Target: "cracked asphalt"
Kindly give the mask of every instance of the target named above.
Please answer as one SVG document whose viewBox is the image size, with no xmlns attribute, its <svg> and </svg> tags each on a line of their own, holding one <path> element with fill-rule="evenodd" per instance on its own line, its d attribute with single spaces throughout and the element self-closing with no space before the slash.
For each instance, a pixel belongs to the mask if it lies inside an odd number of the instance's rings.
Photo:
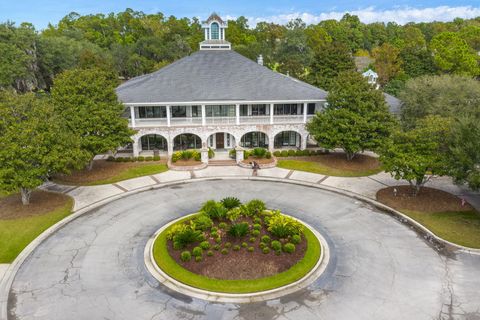
<svg viewBox="0 0 480 320">
<path fill-rule="evenodd" d="M 9 296 L 9 319 L 184 319 L 382 319 L 480 319 L 480 257 L 459 252 L 438 252 L 419 235 L 393 218 L 359 201 L 333 193 L 313 188 L 276 182 L 237 180 L 219 180 L 183 184 L 146 192 L 126 197 L 92 211 L 69 223 L 41 244 L 27 259 L 15 277 Z M 331 260 L 326 272 L 309 287 L 279 299 L 253 304 L 224 304 L 207 302 L 178 294 L 163 287 L 147 271 L 143 262 L 143 253 L 148 238 L 166 222 L 197 210 L 202 202 L 212 198 L 220 199 L 226 196 L 236 196 L 245 201 L 255 198 L 262 198 L 270 208 L 276 208 L 303 220 L 321 232 L 328 242 L 331 252 Z"/>
</svg>

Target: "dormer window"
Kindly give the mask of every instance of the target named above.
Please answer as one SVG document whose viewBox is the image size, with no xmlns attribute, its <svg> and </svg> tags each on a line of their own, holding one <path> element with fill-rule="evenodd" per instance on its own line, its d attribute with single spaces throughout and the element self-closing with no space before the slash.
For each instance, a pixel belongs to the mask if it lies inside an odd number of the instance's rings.
<svg viewBox="0 0 480 320">
<path fill-rule="evenodd" d="M 211 39 L 214 40 L 218 40 L 220 39 L 219 28 L 220 30 L 218 23 L 214 22 L 211 25 Z"/>
<path fill-rule="evenodd" d="M 202 22 L 202 27 L 204 30 L 205 36 L 205 40 L 200 43 L 200 50 L 231 50 L 231 44 L 225 40 L 225 31 L 228 26 L 227 22 L 222 20 L 216 13 L 213 13 L 206 21 Z"/>
</svg>

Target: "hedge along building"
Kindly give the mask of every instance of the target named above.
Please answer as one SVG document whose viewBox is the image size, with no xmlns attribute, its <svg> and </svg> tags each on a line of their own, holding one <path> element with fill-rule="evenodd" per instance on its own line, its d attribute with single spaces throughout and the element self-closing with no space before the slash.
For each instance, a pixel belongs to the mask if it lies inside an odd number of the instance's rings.
<svg viewBox="0 0 480 320">
<path fill-rule="evenodd" d="M 291 147 L 306 149 L 308 137 L 305 125 L 310 117 L 323 108 L 327 92 L 296 79 L 273 71 L 264 66 L 262 56 L 255 62 L 233 51 L 230 43 L 225 40 L 227 25 L 218 15 L 212 14 L 202 25 L 206 39 L 200 43 L 200 50 L 169 65 L 155 72 L 132 79 L 117 87 L 117 95 L 129 110 L 129 126 L 137 131 L 132 142 L 134 156 L 156 149 L 167 151 L 170 156 L 175 150 L 209 147 L 216 149 L 229 149 L 238 146 L 247 148 L 264 147 L 269 149 Z"/>
</svg>

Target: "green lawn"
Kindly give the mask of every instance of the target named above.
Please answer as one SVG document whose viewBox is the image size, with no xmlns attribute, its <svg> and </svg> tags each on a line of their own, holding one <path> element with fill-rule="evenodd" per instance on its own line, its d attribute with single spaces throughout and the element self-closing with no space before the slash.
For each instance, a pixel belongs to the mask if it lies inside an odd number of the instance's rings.
<svg viewBox="0 0 480 320">
<path fill-rule="evenodd" d="M 138 177 L 144 176 L 161 173 L 169 170 L 166 164 L 151 164 L 147 164 L 137 167 L 129 168 L 125 170 L 120 172 L 116 175 L 112 177 L 107 179 L 99 180 L 86 184 L 88 185 L 96 185 L 109 184 Z"/>
<path fill-rule="evenodd" d="M 0 220 L 0 263 L 11 263 L 24 248 L 33 240 L 45 230 L 57 222 L 69 215 L 73 206 L 73 200 L 69 199 L 65 205 L 51 212 L 40 215 L 28 217 L 9 220 Z"/>
<path fill-rule="evenodd" d="M 279 274 L 273 276 L 252 280 L 223 280 L 213 279 L 193 273 L 185 269 L 174 260 L 169 254 L 167 250 L 167 245 L 166 232 L 160 234 L 155 243 L 153 252 L 155 261 L 162 270 L 172 277 L 181 282 L 194 287 L 210 291 L 230 293 L 249 293 L 267 290 L 275 288 L 291 283 L 300 279 L 308 273 L 317 264 L 321 251 L 321 247 L 318 240 L 310 230 L 305 228 L 305 236 L 308 242 L 308 246 L 304 258 L 288 270 Z"/>
<path fill-rule="evenodd" d="M 400 210 L 405 214 L 422 224 L 438 236 L 448 241 L 464 246 L 474 248 L 480 248 L 480 214 L 474 211 L 456 212 L 427 213 L 407 210 Z"/>
<path fill-rule="evenodd" d="M 278 159 L 277 167 L 293 170 L 303 171 L 325 175 L 330 176 L 353 177 L 367 176 L 371 175 L 376 174 L 382 171 L 381 167 L 374 169 L 355 171 L 345 170 L 333 168 L 325 165 L 319 162 L 312 161 L 298 160 L 282 160 Z"/>
</svg>

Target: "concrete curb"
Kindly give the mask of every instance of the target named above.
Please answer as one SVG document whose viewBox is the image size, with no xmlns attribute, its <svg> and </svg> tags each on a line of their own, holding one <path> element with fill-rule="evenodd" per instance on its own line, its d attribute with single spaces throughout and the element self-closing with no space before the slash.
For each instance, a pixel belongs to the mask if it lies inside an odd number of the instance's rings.
<svg viewBox="0 0 480 320">
<path fill-rule="evenodd" d="M 447 247 L 469 254 L 480 255 L 480 249 L 474 249 L 455 244 L 438 237 L 425 227 L 409 217 L 398 211 L 370 198 L 348 191 L 333 187 L 296 180 L 268 177 L 250 177 L 246 176 L 220 177 L 215 177 L 201 178 L 181 180 L 143 187 L 108 197 L 84 207 L 78 209 L 69 216 L 58 222 L 46 230 L 35 239 L 20 253 L 7 270 L 0 284 L 0 320 L 7 320 L 8 312 L 7 304 L 10 289 L 16 274 L 21 266 L 33 251 L 45 240 L 58 230 L 68 223 L 76 219 L 86 213 L 118 199 L 145 191 L 158 189 L 181 184 L 203 181 L 212 181 L 221 179 L 226 180 L 243 180 L 268 181 L 306 186 L 341 194 L 370 204 L 386 212 L 395 217 L 401 222 L 413 227 L 416 231 L 422 234 L 426 240 L 440 245 L 440 247 Z"/>
<path fill-rule="evenodd" d="M 208 167 L 208 164 L 204 163 L 201 163 L 197 165 L 189 166 L 180 166 L 174 165 L 172 161 L 169 159 L 167 163 L 167 167 L 171 170 L 176 171 L 185 171 L 200 170 L 204 169 Z"/>
<path fill-rule="evenodd" d="M 170 226 L 178 221 L 195 214 L 196 213 L 181 217 L 162 226 L 148 241 L 144 253 L 144 262 L 149 272 L 161 283 L 169 288 L 182 294 L 213 302 L 232 303 L 246 303 L 257 302 L 279 298 L 297 291 L 308 286 L 321 276 L 326 269 L 330 258 L 330 252 L 325 238 L 315 229 L 303 221 L 291 216 L 295 219 L 299 221 L 309 229 L 317 238 L 320 244 L 321 252 L 319 259 L 313 268 L 302 278 L 292 283 L 273 289 L 264 291 L 240 294 L 236 294 L 208 291 L 187 285 L 171 277 L 160 268 L 154 260 L 153 253 L 154 242 L 162 232 Z"/>
</svg>

